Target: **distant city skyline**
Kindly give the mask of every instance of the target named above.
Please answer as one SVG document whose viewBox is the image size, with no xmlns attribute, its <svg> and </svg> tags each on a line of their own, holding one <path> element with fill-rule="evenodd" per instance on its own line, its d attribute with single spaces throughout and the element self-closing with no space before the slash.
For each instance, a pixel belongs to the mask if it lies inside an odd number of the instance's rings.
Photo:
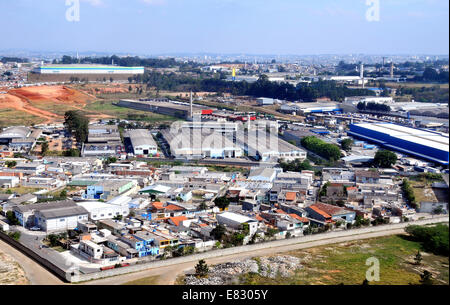
<svg viewBox="0 0 450 305">
<path fill-rule="evenodd" d="M 67 5 L 65 0 L 17 0 L 13 1 L 0 1 L 0 34 L 3 38 L 0 50 L 21 50 L 31 52 L 64 52 L 159 55 L 178 54 L 269 55 L 294 56 L 363 54 L 368 55 L 449 55 L 449 2 L 445 0 L 380 0 L 379 21 L 368 20 L 368 10 L 373 9 L 365 0 L 324 0 L 320 1 L 274 0 L 261 1 L 253 0 L 133 0 L 126 1 L 114 0 L 80 0 L 79 21 L 69 22 L 66 15 L 76 0 L 68 0 L 72 5 Z"/>
</svg>

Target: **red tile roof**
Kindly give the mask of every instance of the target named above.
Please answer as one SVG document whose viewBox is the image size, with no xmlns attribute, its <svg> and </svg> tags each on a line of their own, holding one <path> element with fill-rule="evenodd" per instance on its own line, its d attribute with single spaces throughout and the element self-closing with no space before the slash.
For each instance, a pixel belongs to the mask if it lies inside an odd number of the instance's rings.
<svg viewBox="0 0 450 305">
<path fill-rule="evenodd" d="M 177 211 L 183 211 L 184 209 L 178 206 L 171 204 L 165 207 L 166 210 Z"/>
<path fill-rule="evenodd" d="M 260 215 L 256 215 L 255 218 L 256 220 L 260 221 L 264 221 L 264 217 L 263 219 Z"/>
<path fill-rule="evenodd" d="M 164 207 L 163 208 L 163 203 L 161 202 L 153 202 L 152 205 L 154 208 L 159 209 L 163 209 Z"/>
<path fill-rule="evenodd" d="M 343 208 L 336 206 L 328 204 L 326 204 L 318 202 L 319 203 L 314 204 L 313 206 L 314 206 L 328 214 L 332 216 L 342 214 L 348 213 L 349 211 Z"/>
<path fill-rule="evenodd" d="M 290 217 L 291 215 L 291 217 L 300 221 L 304 223 L 309 223 L 309 219 L 308 219 L 304 217 L 300 217 L 299 215 L 295 214 L 289 214 Z"/>
<path fill-rule="evenodd" d="M 169 220 L 173 222 L 172 223 L 176 226 L 179 226 L 182 221 L 188 220 L 188 218 L 184 216 L 179 216 L 177 217 L 170 217 Z"/>
<path fill-rule="evenodd" d="M 280 214 L 287 214 L 287 213 L 280 209 L 278 209 L 274 211 L 277 213 Z"/>
<path fill-rule="evenodd" d="M 297 193 L 293 192 L 287 192 L 286 195 L 286 200 L 290 201 L 294 201 L 296 199 Z"/>
<path fill-rule="evenodd" d="M 331 215 L 328 214 L 324 211 L 323 211 L 319 208 L 313 205 L 311 206 L 310 207 L 310 208 L 321 215 L 326 218 L 331 218 Z"/>
</svg>

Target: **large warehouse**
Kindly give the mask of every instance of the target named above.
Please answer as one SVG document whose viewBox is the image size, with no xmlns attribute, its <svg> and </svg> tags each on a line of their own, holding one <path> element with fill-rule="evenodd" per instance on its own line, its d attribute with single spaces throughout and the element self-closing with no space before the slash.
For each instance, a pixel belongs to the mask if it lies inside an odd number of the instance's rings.
<svg viewBox="0 0 450 305">
<path fill-rule="evenodd" d="M 110 81 L 110 79 L 117 80 L 128 80 L 129 77 L 133 77 L 137 75 L 144 75 L 144 67 L 128 67 L 105 65 L 73 64 L 75 65 L 52 65 L 40 66 L 34 69 L 28 76 L 28 81 L 70 81 L 77 77 L 79 80 L 98 81 Z"/>
<path fill-rule="evenodd" d="M 77 64 L 75 65 L 55 65 L 41 66 L 35 69 L 34 72 L 42 74 L 137 74 L 144 74 L 144 67 L 124 67 L 120 66 L 98 65 Z"/>
<path fill-rule="evenodd" d="M 142 129 L 138 129 L 136 130 L 132 130 L 128 131 L 125 137 L 129 138 L 133 151 L 134 155 L 139 156 L 139 155 L 152 156 L 156 156 L 158 152 L 158 146 L 149 130 Z"/>
<path fill-rule="evenodd" d="M 389 123 L 365 123 L 363 124 L 354 124 L 350 125 L 349 135 L 376 143 L 390 149 L 421 158 L 430 161 L 444 165 L 449 165 L 449 136 L 441 133 L 419 129 L 416 129 Z"/>
</svg>

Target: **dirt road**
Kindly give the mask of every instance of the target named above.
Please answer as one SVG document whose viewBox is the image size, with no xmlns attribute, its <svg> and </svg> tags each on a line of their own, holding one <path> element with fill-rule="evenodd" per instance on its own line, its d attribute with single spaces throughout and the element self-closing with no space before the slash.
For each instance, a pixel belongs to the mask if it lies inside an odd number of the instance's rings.
<svg viewBox="0 0 450 305">
<path fill-rule="evenodd" d="M 205 260 L 207 264 L 212 265 L 259 256 L 265 256 L 295 250 L 310 248 L 330 244 L 380 237 L 404 233 L 404 229 L 397 229 L 387 231 L 363 234 L 337 238 L 295 244 L 274 249 L 264 249 L 251 252 L 247 252 L 226 256 L 219 257 Z M 184 272 L 194 268 L 198 261 L 193 261 L 173 266 L 170 266 L 147 270 L 135 273 L 92 281 L 84 283 L 86 285 L 120 285 L 132 281 L 147 277 L 158 276 L 157 283 L 159 285 L 173 285 L 177 277 Z"/>
<path fill-rule="evenodd" d="M 58 278 L 33 260 L 22 253 L 1 240 L 0 241 L 0 251 L 9 255 L 15 259 L 23 269 L 25 272 L 26 276 L 32 285 L 59 285 L 66 284 Z"/>
</svg>

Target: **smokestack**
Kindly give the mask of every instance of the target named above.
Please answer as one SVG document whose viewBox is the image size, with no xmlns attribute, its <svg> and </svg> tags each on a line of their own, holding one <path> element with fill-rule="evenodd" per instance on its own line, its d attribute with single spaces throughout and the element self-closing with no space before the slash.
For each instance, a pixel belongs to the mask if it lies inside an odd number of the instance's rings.
<svg viewBox="0 0 450 305">
<path fill-rule="evenodd" d="M 360 77 L 362 81 L 362 87 L 365 88 L 364 72 L 364 64 L 361 64 L 360 67 Z"/>
<path fill-rule="evenodd" d="M 194 116 L 193 111 L 193 99 L 192 90 L 190 93 L 190 110 L 191 118 L 192 120 Z"/>
<path fill-rule="evenodd" d="M 391 62 L 390 75 L 391 78 L 394 78 L 394 64 L 395 63 Z"/>
</svg>

